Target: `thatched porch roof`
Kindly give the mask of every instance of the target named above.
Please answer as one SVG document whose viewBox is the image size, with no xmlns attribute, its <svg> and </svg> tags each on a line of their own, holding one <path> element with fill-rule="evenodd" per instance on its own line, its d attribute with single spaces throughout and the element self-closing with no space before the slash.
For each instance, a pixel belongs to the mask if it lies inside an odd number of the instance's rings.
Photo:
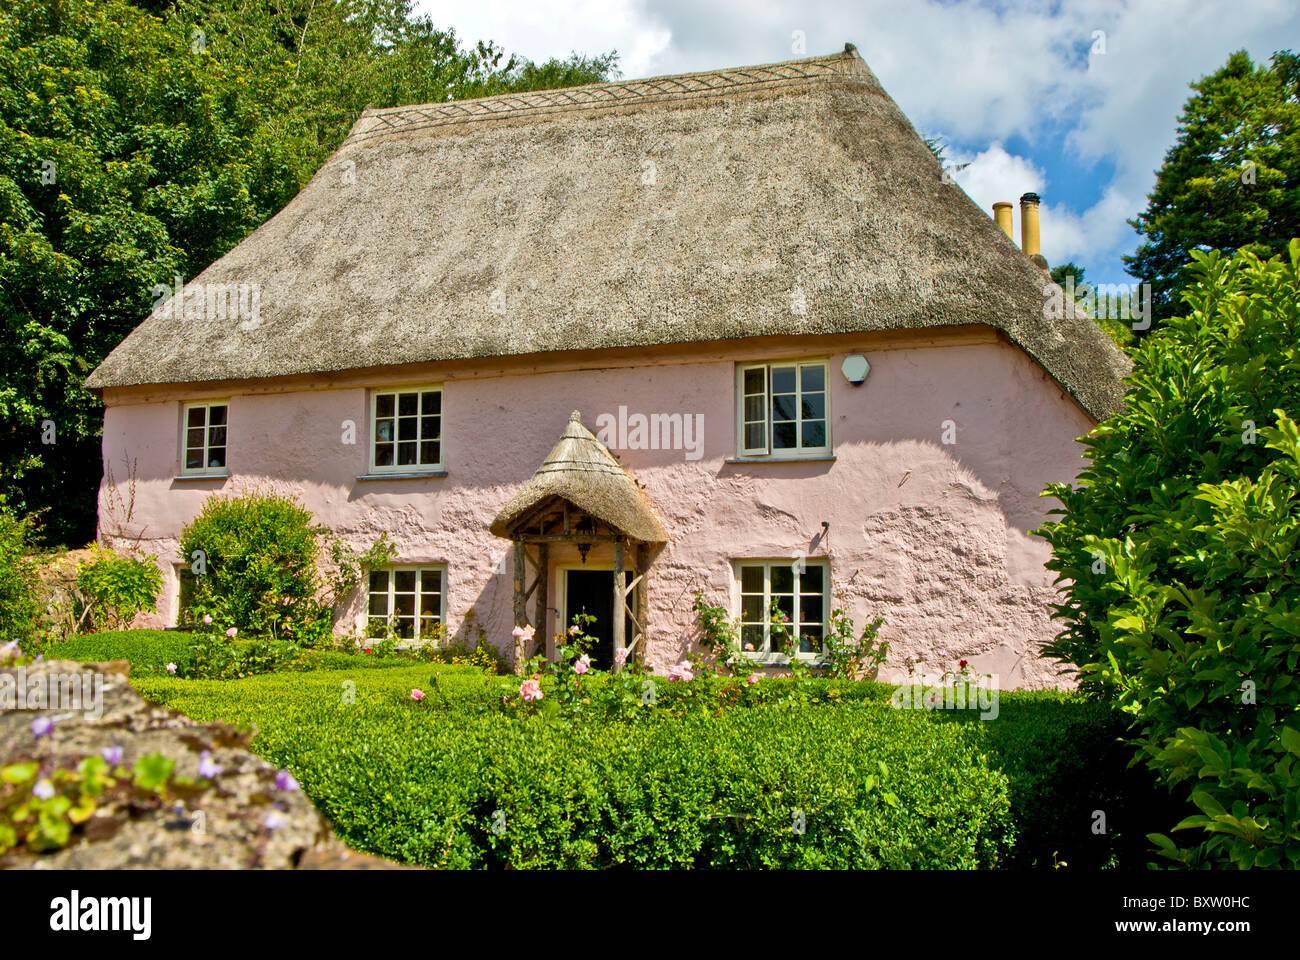
<svg viewBox="0 0 1300 960">
<path fill-rule="evenodd" d="M 573 411 L 561 438 L 535 473 L 497 515 L 489 528 L 496 537 L 511 538 L 516 524 L 540 506 L 555 498 L 566 501 L 588 515 L 613 527 L 634 540 L 646 543 L 665 543 L 668 539 L 667 532 L 648 498 L 624 468 L 609 451 L 581 422 L 580 412 Z"/>
</svg>

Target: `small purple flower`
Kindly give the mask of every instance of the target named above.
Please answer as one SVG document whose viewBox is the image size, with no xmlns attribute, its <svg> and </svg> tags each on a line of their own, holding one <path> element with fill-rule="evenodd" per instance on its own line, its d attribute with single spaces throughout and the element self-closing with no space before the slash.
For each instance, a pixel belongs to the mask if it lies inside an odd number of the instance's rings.
<svg viewBox="0 0 1300 960">
<path fill-rule="evenodd" d="M 39 717 L 35 720 L 31 722 L 30 728 L 33 735 L 38 740 L 44 737 L 51 736 L 54 729 L 54 722 L 51 718 L 45 717 Z"/>
<path fill-rule="evenodd" d="M 43 800 L 51 799 L 55 794 L 54 788 L 49 779 L 42 779 L 33 786 L 32 791 L 33 796 Z"/>
<path fill-rule="evenodd" d="M 43 652 L 35 657 L 34 663 L 38 664 L 43 662 L 44 658 Z"/>
<path fill-rule="evenodd" d="M 278 810 L 271 810 L 265 817 L 263 822 L 265 827 L 269 830 L 274 830 L 287 825 L 288 819 L 283 813 Z"/>
<path fill-rule="evenodd" d="M 101 757 L 111 766 L 115 766 L 121 763 L 123 754 L 123 748 L 119 745 L 113 745 L 101 749 Z"/>
<path fill-rule="evenodd" d="M 297 781 L 287 769 L 282 769 L 277 774 L 275 781 L 276 788 L 280 790 L 289 791 L 295 791 L 299 790 L 299 785 Z"/>
<path fill-rule="evenodd" d="M 222 768 L 211 759 L 211 751 L 205 750 L 200 753 L 200 760 L 198 768 L 198 773 L 200 777 L 211 779 L 217 777 L 222 772 Z"/>
</svg>

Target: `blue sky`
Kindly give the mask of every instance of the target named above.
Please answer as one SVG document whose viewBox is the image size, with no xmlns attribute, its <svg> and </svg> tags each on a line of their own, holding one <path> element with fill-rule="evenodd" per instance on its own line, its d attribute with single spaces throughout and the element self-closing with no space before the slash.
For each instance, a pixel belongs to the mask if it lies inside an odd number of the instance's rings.
<svg viewBox="0 0 1300 960">
<path fill-rule="evenodd" d="M 618 49 L 625 79 L 767 62 L 797 57 L 801 38 L 807 56 L 835 52 L 851 41 L 919 131 L 944 138 L 951 161 L 970 164 L 954 178 L 987 213 L 995 200 L 1015 201 L 1026 190 L 1042 194 L 1042 250 L 1052 264 L 1075 260 L 1094 282 L 1127 282 L 1121 257 L 1135 248 L 1138 235 L 1124 222 L 1142 210 L 1165 152 L 1173 142 L 1189 83 L 1218 68 L 1238 48 L 1262 62 L 1278 49 L 1300 50 L 1300 1 L 1283 0 L 803 0 L 417 0 L 417 9 L 469 42 L 486 39 L 535 60 Z"/>
</svg>

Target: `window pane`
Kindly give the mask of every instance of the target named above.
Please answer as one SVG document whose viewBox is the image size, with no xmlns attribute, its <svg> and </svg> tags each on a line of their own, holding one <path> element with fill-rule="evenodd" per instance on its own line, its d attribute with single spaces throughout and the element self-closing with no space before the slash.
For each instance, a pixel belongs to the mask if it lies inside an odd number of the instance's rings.
<svg viewBox="0 0 1300 960">
<path fill-rule="evenodd" d="M 763 395 L 749 396 L 745 398 L 744 415 L 744 419 L 748 422 L 762 421 L 764 419 L 765 399 Z"/>
<path fill-rule="evenodd" d="M 440 458 L 440 444 L 436 441 L 425 441 L 420 444 L 420 464 L 433 465 L 438 463 Z"/>
<path fill-rule="evenodd" d="M 741 587 L 743 593 L 753 593 L 762 594 L 764 587 L 764 567 L 755 565 L 741 566 Z"/>
<path fill-rule="evenodd" d="M 781 393 L 792 393 L 796 392 L 795 366 L 790 366 L 772 368 L 772 383 L 771 390 L 772 394 Z"/>
<path fill-rule="evenodd" d="M 794 575 L 792 567 L 788 564 L 782 563 L 773 566 L 771 573 L 771 590 L 772 594 L 781 593 L 794 593 Z"/>
<path fill-rule="evenodd" d="M 441 414 L 441 393 L 438 391 L 430 391 L 422 394 L 421 411 L 424 415 L 437 414 Z"/>
<path fill-rule="evenodd" d="M 376 447 L 375 454 L 375 460 L 376 466 L 392 466 L 394 454 L 392 444 L 384 444 Z"/>
<path fill-rule="evenodd" d="M 425 570 L 421 572 L 420 579 L 421 588 L 422 592 L 431 593 L 439 593 L 441 590 L 441 583 L 442 575 L 440 570 Z"/>
<path fill-rule="evenodd" d="M 376 417 L 393 417 L 395 410 L 395 395 L 390 393 L 388 394 L 379 394 L 376 398 Z"/>
<path fill-rule="evenodd" d="M 405 639 L 411 639 L 414 635 L 414 617 L 398 618 L 397 633 L 398 637 Z"/>
<path fill-rule="evenodd" d="M 393 440 L 394 421 L 391 419 L 381 419 L 376 421 L 376 440 L 380 442 L 389 442 Z"/>
<path fill-rule="evenodd" d="M 773 447 L 780 449 L 793 449 L 797 447 L 797 430 L 798 424 L 793 422 L 773 424 Z"/>
<path fill-rule="evenodd" d="M 226 464 L 225 447 L 219 448 L 210 448 L 208 455 L 208 466 L 216 468 L 224 468 Z"/>
<path fill-rule="evenodd" d="M 404 441 L 417 439 L 418 422 L 416 418 L 412 417 L 403 417 L 398 419 L 398 439 Z"/>
<path fill-rule="evenodd" d="M 378 591 L 386 593 L 388 589 L 389 577 L 388 571 L 375 571 L 370 574 L 370 590 L 374 592 Z"/>
<path fill-rule="evenodd" d="M 226 428 L 223 426 L 209 427 L 209 444 L 213 446 L 226 446 Z"/>
<path fill-rule="evenodd" d="M 766 425 L 765 423 L 760 422 L 748 424 L 745 428 L 745 449 L 754 450 L 762 448 L 766 445 L 765 439 Z"/>
<path fill-rule="evenodd" d="M 218 405 L 209 408 L 208 415 L 208 419 L 209 425 L 225 425 L 227 421 L 227 407 L 223 405 Z"/>
<path fill-rule="evenodd" d="M 796 397 L 792 394 L 773 395 L 772 401 L 773 421 L 791 421 L 796 419 L 797 413 Z"/>
<path fill-rule="evenodd" d="M 435 622 L 440 616 L 440 597 L 436 594 L 422 594 L 420 598 L 420 616 L 422 621 Z M 422 632 L 426 632 L 427 627 L 422 627 Z"/>
<path fill-rule="evenodd" d="M 187 417 L 187 427 L 203 427 L 205 424 L 205 419 L 206 409 L 202 407 L 192 407 L 188 410 Z"/>
<path fill-rule="evenodd" d="M 800 592 L 809 593 L 821 593 L 824 581 L 824 567 L 818 564 L 806 564 L 800 576 Z"/>
<path fill-rule="evenodd" d="M 774 594 L 772 600 L 775 606 L 786 616 L 787 620 L 793 620 L 794 616 L 794 599 L 793 595 L 778 595 Z"/>
<path fill-rule="evenodd" d="M 764 650 L 763 629 L 762 625 L 744 625 L 741 629 L 741 640 L 743 648 L 760 652 Z"/>
<path fill-rule="evenodd" d="M 801 414 L 804 420 L 813 419 L 825 419 L 825 398 L 823 393 L 804 393 L 802 397 Z"/>
<path fill-rule="evenodd" d="M 418 394 L 412 393 L 403 393 L 399 394 L 398 409 L 399 416 L 414 416 L 418 414 Z"/>
<path fill-rule="evenodd" d="M 413 442 L 398 443 L 398 465 L 414 465 L 417 463 L 416 456 L 417 443 Z"/>
<path fill-rule="evenodd" d="M 760 396 L 765 393 L 764 378 L 764 370 L 761 368 L 752 368 L 744 371 L 743 378 L 743 389 L 745 394 L 750 395 L 756 394 Z"/>
<path fill-rule="evenodd" d="M 415 607 L 415 598 L 413 594 L 400 594 L 394 594 L 394 609 L 399 618 L 405 617 L 413 620 Z"/>
<path fill-rule="evenodd" d="M 809 364 L 801 367 L 801 387 L 803 392 L 819 392 L 824 390 L 825 382 L 825 368 L 820 364 Z"/>
<path fill-rule="evenodd" d="M 375 616 L 386 617 L 388 612 L 388 598 L 386 593 L 377 593 L 371 595 L 369 599 L 369 614 Z"/>
<path fill-rule="evenodd" d="M 806 624 L 821 624 L 823 620 L 823 597 L 819 594 L 813 595 L 805 594 L 800 597 L 800 613 L 801 621 Z"/>
<path fill-rule="evenodd" d="M 741 602 L 741 616 L 742 622 L 755 623 L 760 623 L 764 622 L 763 601 L 761 595 L 743 595 Z"/>
<path fill-rule="evenodd" d="M 187 448 L 201 448 L 204 444 L 204 431 L 201 427 L 196 429 L 188 429 L 186 433 L 186 444 Z"/>
<path fill-rule="evenodd" d="M 421 439 L 428 440 L 435 440 L 439 439 L 440 423 L 440 417 L 436 416 L 426 416 L 421 419 Z"/>
<path fill-rule="evenodd" d="M 815 626 L 806 626 L 801 629 L 800 634 L 800 651 L 806 653 L 811 653 L 820 652 L 822 648 L 822 629 L 820 625 Z"/>
<path fill-rule="evenodd" d="M 415 590 L 415 584 L 416 572 L 408 570 L 406 571 L 396 571 L 394 574 L 394 587 L 397 592 L 408 593 L 413 593 Z"/>
<path fill-rule="evenodd" d="M 201 448 L 196 450 L 187 450 L 185 462 L 186 469 L 199 469 L 203 467 L 203 461 L 204 454 Z"/>
</svg>

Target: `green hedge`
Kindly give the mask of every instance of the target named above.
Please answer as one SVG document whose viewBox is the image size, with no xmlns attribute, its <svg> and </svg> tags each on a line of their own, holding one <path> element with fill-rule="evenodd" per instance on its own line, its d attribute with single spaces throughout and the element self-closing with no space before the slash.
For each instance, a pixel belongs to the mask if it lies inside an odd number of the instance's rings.
<svg viewBox="0 0 1300 960">
<path fill-rule="evenodd" d="M 312 674 L 251 678 L 238 684 L 146 678 L 138 683 L 147 695 L 198 718 L 258 723 L 257 751 L 291 770 L 343 838 L 361 849 L 409 862 L 446 867 L 989 867 L 1011 840 L 1006 777 L 986 764 L 974 728 L 934 723 L 924 714 L 864 703 L 833 708 L 760 706 L 712 716 L 655 719 L 639 724 L 560 724 L 540 718 L 514 720 L 495 713 L 472 714 L 410 701 L 407 671 L 368 671 L 362 676 L 319 670 Z M 502 679 L 450 673 L 438 678 L 474 690 L 494 690 Z M 341 684 L 356 682 L 356 703 L 344 703 Z"/>
<path fill-rule="evenodd" d="M 125 630 L 79 635 L 66 641 L 46 644 L 40 650 L 49 659 L 64 659 L 86 662 L 126 660 L 131 663 L 133 675 L 144 671 L 164 671 L 166 663 L 173 662 L 180 667 L 192 665 L 194 657 L 192 648 L 194 639 L 190 633 L 178 631 L 143 630 Z"/>
</svg>

